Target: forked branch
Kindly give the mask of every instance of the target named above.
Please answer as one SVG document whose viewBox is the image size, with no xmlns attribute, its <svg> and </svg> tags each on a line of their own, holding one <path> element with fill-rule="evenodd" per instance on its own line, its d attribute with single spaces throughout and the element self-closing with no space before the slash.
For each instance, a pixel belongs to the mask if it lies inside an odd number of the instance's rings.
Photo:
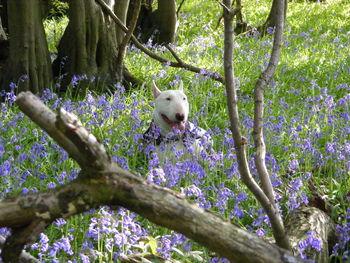
<svg viewBox="0 0 350 263">
<path fill-rule="evenodd" d="M 229 112 L 229 116 L 231 124 L 231 129 L 235 145 L 237 160 L 242 181 L 244 182 L 260 203 L 269 217 L 276 242 L 280 247 L 290 250 L 291 249 L 288 238 L 287 238 L 282 220 L 279 212 L 275 204 L 274 200 L 269 199 L 268 195 L 265 193 L 255 181 L 251 174 L 248 163 L 247 156 L 244 145 L 242 142 L 242 136 L 240 131 L 240 127 L 238 107 L 237 94 L 234 79 L 233 56 L 233 32 L 234 30 L 231 16 L 231 12 L 226 9 L 231 6 L 231 0 L 224 0 L 223 2 L 225 7 L 223 7 L 225 31 L 224 34 L 224 61 L 225 83 L 227 94 L 227 103 Z"/>
</svg>

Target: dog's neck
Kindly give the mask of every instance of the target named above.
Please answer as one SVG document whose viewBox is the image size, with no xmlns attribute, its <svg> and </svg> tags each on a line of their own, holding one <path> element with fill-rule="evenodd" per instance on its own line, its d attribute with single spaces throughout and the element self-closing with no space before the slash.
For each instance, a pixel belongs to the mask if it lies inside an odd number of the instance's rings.
<svg viewBox="0 0 350 263">
<path fill-rule="evenodd" d="M 185 130 L 178 133 L 174 133 L 170 132 L 164 135 L 161 134 L 161 128 L 157 126 L 154 120 L 152 120 L 152 121 L 149 128 L 148 129 L 144 134 L 144 139 L 146 143 L 146 144 L 151 143 L 153 143 L 158 146 L 162 143 L 166 143 L 183 140 L 184 141 L 188 141 L 200 139 L 204 137 L 205 137 L 205 130 L 195 126 L 194 124 L 188 121 L 186 122 L 186 126 Z"/>
</svg>

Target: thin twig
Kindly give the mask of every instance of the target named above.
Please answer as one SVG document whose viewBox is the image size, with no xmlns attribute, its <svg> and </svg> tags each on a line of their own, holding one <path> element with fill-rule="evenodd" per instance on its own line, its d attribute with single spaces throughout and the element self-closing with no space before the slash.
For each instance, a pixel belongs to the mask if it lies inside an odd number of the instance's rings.
<svg viewBox="0 0 350 263">
<path fill-rule="evenodd" d="M 196 73 L 203 74 L 214 80 L 215 80 L 224 84 L 224 78 L 218 72 L 214 72 L 185 63 L 180 64 L 179 62 L 174 62 L 160 56 L 150 50 L 141 44 L 134 35 L 131 35 L 131 39 L 135 46 L 150 57 L 160 62 L 165 65 L 178 68 L 183 68 Z M 96 1 L 110 17 L 114 20 L 117 25 L 121 27 L 121 28 L 126 34 L 128 31 L 128 29 L 120 20 L 109 7 L 105 4 L 103 0 L 96 0 Z"/>
<path fill-rule="evenodd" d="M 182 1 L 179 6 L 176 12 L 177 19 L 179 17 L 179 13 L 182 6 L 185 1 L 186 0 L 182 0 Z"/>
<path fill-rule="evenodd" d="M 225 10 L 226 8 L 226 10 L 229 14 L 231 12 L 231 8 L 226 5 L 221 1 L 220 0 L 216 0 Z"/>
<path fill-rule="evenodd" d="M 184 63 L 177 54 L 171 47 L 168 43 L 166 46 L 166 47 L 170 52 L 174 58 L 175 58 L 178 63 L 182 64 Z"/>
</svg>

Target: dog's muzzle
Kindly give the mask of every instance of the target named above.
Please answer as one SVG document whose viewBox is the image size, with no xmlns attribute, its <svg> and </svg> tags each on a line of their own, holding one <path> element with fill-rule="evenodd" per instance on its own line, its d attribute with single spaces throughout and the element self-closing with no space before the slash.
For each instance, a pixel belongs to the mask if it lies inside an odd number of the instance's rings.
<svg viewBox="0 0 350 263">
<path fill-rule="evenodd" d="M 185 117 L 184 114 L 181 114 L 177 113 L 175 117 L 176 117 L 177 121 L 173 121 L 168 118 L 165 114 L 161 114 L 161 115 L 163 119 L 171 128 L 176 129 L 184 132 L 185 128 L 186 121 L 184 121 Z"/>
</svg>

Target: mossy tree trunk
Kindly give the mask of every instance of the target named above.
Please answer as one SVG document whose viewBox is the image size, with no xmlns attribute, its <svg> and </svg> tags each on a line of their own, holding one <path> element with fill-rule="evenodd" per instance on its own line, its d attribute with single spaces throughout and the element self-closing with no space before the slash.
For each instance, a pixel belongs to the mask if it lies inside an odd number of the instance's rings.
<svg viewBox="0 0 350 263">
<path fill-rule="evenodd" d="M 43 6 L 40 0 L 17 0 L 15 1 L 8 1 L 7 5 L 8 9 L 9 45 L 9 56 L 6 65 L 3 70 L 1 81 L 2 89 L 6 90 L 10 89 L 9 85 L 12 82 L 18 85 L 18 91 L 31 91 L 34 93 L 38 93 L 49 87 L 52 77 L 51 61 L 43 25 L 42 21 L 43 13 Z"/>
<path fill-rule="evenodd" d="M 113 20 L 103 13 L 99 5 L 93 0 L 75 0 L 69 2 L 69 11 L 68 13 L 69 23 L 60 42 L 58 50 L 58 57 L 54 64 L 55 75 L 68 74 L 65 78 L 66 82 L 63 82 L 64 86 L 70 82 L 73 76 L 83 76 L 87 79 L 97 78 L 101 83 L 109 83 L 121 81 L 122 77 L 117 75 L 116 65 L 116 59 L 118 52 L 118 46 L 124 35 L 124 34 L 115 24 Z M 115 1 L 104 0 L 125 23 L 129 0 L 119 0 Z"/>
</svg>

